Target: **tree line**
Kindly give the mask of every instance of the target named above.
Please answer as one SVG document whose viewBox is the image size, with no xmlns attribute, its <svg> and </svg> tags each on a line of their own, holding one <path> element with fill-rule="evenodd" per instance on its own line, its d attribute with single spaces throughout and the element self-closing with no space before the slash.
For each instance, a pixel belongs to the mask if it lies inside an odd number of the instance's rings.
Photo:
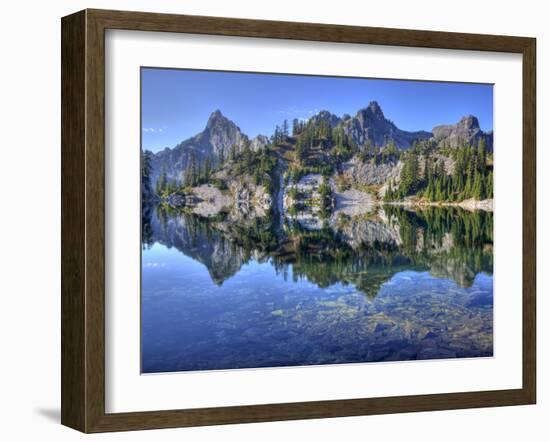
<svg viewBox="0 0 550 442">
<path fill-rule="evenodd" d="M 414 148 L 402 155 L 403 164 L 398 183 L 391 179 L 384 197 L 384 201 L 392 201 L 401 200 L 408 196 L 417 196 L 431 202 L 440 201 L 458 202 L 468 199 L 482 200 L 488 198 L 493 198 L 493 171 L 489 164 L 485 141 L 482 137 L 476 147 L 466 144 L 449 152 L 454 164 L 451 170 L 447 170 L 445 156 L 430 154 Z"/>
</svg>

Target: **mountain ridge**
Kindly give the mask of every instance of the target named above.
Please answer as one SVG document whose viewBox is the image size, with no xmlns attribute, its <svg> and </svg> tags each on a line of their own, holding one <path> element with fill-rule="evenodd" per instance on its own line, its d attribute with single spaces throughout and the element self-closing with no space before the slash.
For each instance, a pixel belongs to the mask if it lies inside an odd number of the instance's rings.
<svg viewBox="0 0 550 442">
<path fill-rule="evenodd" d="M 345 113 L 341 118 L 327 110 L 322 110 L 310 118 L 306 124 L 324 122 L 332 129 L 341 128 L 346 136 L 351 139 L 359 146 L 372 145 L 379 148 L 391 141 L 401 150 L 409 149 L 415 141 L 432 140 L 440 147 L 456 148 L 464 143 L 477 144 L 483 138 L 489 150 L 493 149 L 493 131 L 485 132 L 480 128 L 478 118 L 472 115 L 466 115 L 454 124 L 446 124 L 435 126 L 431 132 L 423 130 L 407 131 L 400 129 L 390 120 L 386 118 L 381 107 L 377 101 L 371 101 L 366 107 L 359 109 L 353 117 Z M 236 123 L 225 116 L 220 109 L 216 109 L 209 117 L 203 131 L 181 142 L 172 148 L 168 147 L 161 151 L 151 154 L 152 162 L 152 183 L 156 182 L 162 172 L 166 173 L 168 179 L 180 181 L 191 160 L 201 165 L 208 158 L 215 164 L 220 164 L 227 160 L 232 153 L 241 153 L 246 146 L 257 152 L 271 141 L 266 135 L 258 135 L 251 139 L 245 134 Z"/>
</svg>

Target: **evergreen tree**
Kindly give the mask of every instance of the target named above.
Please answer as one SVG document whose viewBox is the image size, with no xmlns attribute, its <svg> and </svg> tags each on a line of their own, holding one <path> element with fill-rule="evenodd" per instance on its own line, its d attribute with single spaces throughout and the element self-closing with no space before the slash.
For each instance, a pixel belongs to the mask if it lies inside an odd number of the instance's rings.
<svg viewBox="0 0 550 442">
<path fill-rule="evenodd" d="M 292 128 L 292 134 L 294 137 L 300 134 L 300 120 L 296 118 L 293 119 Z"/>
<path fill-rule="evenodd" d="M 424 167 L 423 174 L 424 182 L 427 183 L 431 180 L 431 175 L 430 164 L 428 159 L 426 156 L 424 163 Z"/>
<path fill-rule="evenodd" d="M 207 183 L 210 179 L 210 178 L 212 170 L 212 161 L 210 156 L 209 156 L 205 159 L 204 166 L 204 179 Z"/>
<path fill-rule="evenodd" d="M 395 183 L 393 178 L 391 178 L 388 184 L 386 191 L 384 195 L 384 201 L 389 202 L 397 200 L 398 198 L 395 191 Z"/>
<path fill-rule="evenodd" d="M 199 170 L 194 151 L 191 151 L 189 157 L 185 175 L 184 182 L 184 187 L 191 187 L 195 186 L 198 182 L 199 176 Z"/>
<path fill-rule="evenodd" d="M 281 133 L 282 133 L 282 141 L 286 141 L 289 135 L 288 125 L 288 121 L 285 119 L 283 122 Z"/>
<path fill-rule="evenodd" d="M 418 156 L 411 152 L 408 152 L 401 172 L 399 189 L 401 193 L 405 196 L 415 193 L 419 184 L 419 171 Z"/>
<path fill-rule="evenodd" d="M 478 148 L 478 155 L 480 168 L 479 169 L 480 172 L 483 173 L 485 172 L 487 158 L 486 147 L 486 141 L 484 137 L 483 137 L 479 139 Z"/>
<path fill-rule="evenodd" d="M 242 155 L 244 164 L 247 169 L 250 169 L 252 162 L 252 152 L 250 146 L 250 142 L 246 139 L 244 142 Z"/>
<path fill-rule="evenodd" d="M 486 187 L 487 198 L 493 198 L 493 173 L 492 171 L 488 173 Z"/>
<path fill-rule="evenodd" d="M 301 162 L 305 159 L 306 150 L 302 140 L 302 136 L 299 136 L 296 141 L 295 148 L 295 156 L 296 161 Z"/>
<path fill-rule="evenodd" d="M 149 196 L 152 192 L 151 176 L 152 168 L 152 152 L 146 150 L 145 152 L 141 152 L 142 179 L 142 193 L 145 197 Z"/>
<path fill-rule="evenodd" d="M 165 166 L 163 166 L 162 169 L 161 173 L 157 181 L 156 186 L 156 193 L 159 195 L 163 194 L 166 188 L 168 183 L 167 174 Z"/>
<path fill-rule="evenodd" d="M 482 175 L 478 172 L 475 173 L 475 174 L 472 191 L 471 194 L 472 197 L 477 200 L 481 200 L 485 198 L 484 180 L 483 179 Z"/>
<path fill-rule="evenodd" d="M 428 181 L 428 185 L 424 193 L 424 198 L 431 202 L 435 200 L 435 185 L 433 180 Z"/>
<path fill-rule="evenodd" d="M 453 200 L 452 187 L 452 180 L 446 176 L 446 183 L 445 200 Z"/>
<path fill-rule="evenodd" d="M 471 176 L 469 173 L 467 176 L 465 185 L 463 190 L 461 200 L 470 198 L 472 191 L 472 181 Z"/>
</svg>

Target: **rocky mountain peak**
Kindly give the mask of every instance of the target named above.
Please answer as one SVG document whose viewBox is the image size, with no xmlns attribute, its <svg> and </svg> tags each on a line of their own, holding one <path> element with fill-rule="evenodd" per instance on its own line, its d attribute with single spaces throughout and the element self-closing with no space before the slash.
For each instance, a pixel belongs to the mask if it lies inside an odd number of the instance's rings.
<svg viewBox="0 0 550 442">
<path fill-rule="evenodd" d="M 315 122 L 324 121 L 328 123 L 331 127 L 335 127 L 336 126 L 340 123 L 341 119 L 337 116 L 326 110 L 322 110 L 311 119 Z"/>
<path fill-rule="evenodd" d="M 462 117 L 458 124 L 460 126 L 468 130 L 479 129 L 480 127 L 478 119 L 474 116 L 472 115 L 469 115 Z"/>
<path fill-rule="evenodd" d="M 431 138 L 431 133 L 423 131 L 411 132 L 401 130 L 392 122 L 386 118 L 380 106 L 377 101 L 371 101 L 368 106 L 359 110 L 354 118 L 343 118 L 341 124 L 346 135 L 350 136 L 359 146 L 363 145 L 368 141 L 377 146 L 384 146 L 389 140 L 393 140 L 398 147 L 404 149 L 409 148 L 414 140 L 427 139 Z"/>
<path fill-rule="evenodd" d="M 374 115 L 379 116 L 383 118 L 385 116 L 384 115 L 380 106 L 377 101 L 371 101 L 368 106 L 367 109 L 371 113 Z"/>
<path fill-rule="evenodd" d="M 454 148 L 459 147 L 466 143 L 476 146 L 481 138 L 485 139 L 486 145 L 488 150 L 492 150 L 493 146 L 493 137 L 492 132 L 485 133 L 481 129 L 477 117 L 472 115 L 468 115 L 463 117 L 455 124 L 442 125 L 434 127 L 432 131 L 434 139 L 440 146 L 445 146 Z"/>
<path fill-rule="evenodd" d="M 151 179 L 154 184 L 163 170 L 170 180 L 180 180 L 192 158 L 199 165 L 203 164 L 208 158 L 215 163 L 223 162 L 228 159 L 231 149 L 235 146 L 239 152 L 248 138 L 234 122 L 230 120 L 218 109 L 211 113 L 204 130 L 194 136 L 183 141 L 173 148 L 159 152 L 153 157 Z M 261 144 L 259 139 L 257 145 Z"/>
<path fill-rule="evenodd" d="M 219 109 L 211 113 L 207 123 L 207 128 L 211 128 L 216 126 L 230 122 L 222 113 Z"/>
<path fill-rule="evenodd" d="M 386 121 L 384 114 L 380 106 L 377 101 L 371 101 L 367 107 L 359 110 L 356 116 L 357 119 L 363 122 L 367 122 L 374 121 L 381 122 Z"/>
<path fill-rule="evenodd" d="M 227 158 L 231 145 L 235 145 L 240 149 L 246 137 L 234 122 L 223 115 L 220 110 L 215 110 L 210 116 L 205 129 L 202 133 L 195 137 L 202 145 L 206 145 L 208 151 L 210 150 L 209 154 L 212 154 L 218 157 L 222 150 L 224 158 Z"/>
<path fill-rule="evenodd" d="M 241 149 L 247 137 L 242 133 L 240 129 L 234 122 L 223 115 L 220 110 L 216 110 L 210 116 L 206 127 L 204 131 L 196 136 L 195 139 L 203 148 L 204 157 L 210 155 L 216 158 L 222 158 L 227 159 L 232 145 L 237 146 L 237 150 Z"/>
</svg>

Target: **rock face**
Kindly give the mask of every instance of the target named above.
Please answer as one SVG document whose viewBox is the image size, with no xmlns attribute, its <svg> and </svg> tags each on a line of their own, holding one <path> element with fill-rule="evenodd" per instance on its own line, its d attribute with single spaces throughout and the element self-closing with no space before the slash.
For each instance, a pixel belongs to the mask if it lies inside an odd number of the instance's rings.
<svg viewBox="0 0 550 442">
<path fill-rule="evenodd" d="M 210 117 L 207 123 L 206 129 L 198 136 L 200 141 L 207 145 L 212 146 L 212 154 L 219 158 L 223 153 L 223 158 L 227 158 L 229 155 L 231 146 L 236 145 L 239 151 L 242 147 L 244 142 L 247 137 L 242 133 L 240 129 L 235 123 L 224 116 L 222 114 L 219 110 L 216 110 Z"/>
<path fill-rule="evenodd" d="M 214 173 L 214 178 L 225 183 L 226 190 L 222 193 L 231 200 L 229 215 L 230 220 L 244 226 L 254 222 L 256 218 L 262 218 L 268 215 L 273 205 L 273 199 L 271 195 L 264 185 L 257 183 L 251 175 L 239 173 L 235 169 L 235 161 L 227 161 L 222 168 Z"/>
<path fill-rule="evenodd" d="M 385 117 L 379 105 L 376 101 L 372 101 L 367 107 L 358 111 L 355 117 L 342 120 L 341 125 L 345 133 L 349 136 L 359 145 L 363 145 L 369 141 L 376 146 L 384 146 L 388 141 L 393 140 L 398 148 L 405 149 L 410 147 L 413 141 L 430 139 L 433 135 L 429 132 L 424 131 L 410 132 L 401 130 L 392 122 Z"/>
<path fill-rule="evenodd" d="M 229 215 L 229 221 L 243 226 L 247 226 L 254 222 L 255 218 L 263 218 L 269 214 L 272 204 L 272 198 L 270 194 L 266 192 L 265 187 L 253 184 L 250 180 L 231 180 L 228 185 L 233 197 L 233 205 Z"/>
<path fill-rule="evenodd" d="M 402 166 L 401 162 L 395 163 L 391 162 L 379 164 L 372 164 L 371 162 L 363 163 L 356 157 L 354 157 L 349 161 L 343 164 L 343 173 L 347 180 L 352 184 L 361 186 L 376 185 L 383 185 L 393 178 L 396 182 L 399 178 Z"/>
<path fill-rule="evenodd" d="M 250 147 L 253 151 L 258 151 L 264 147 L 270 143 L 268 142 L 270 142 L 268 137 L 264 135 L 257 135 L 257 136 L 253 138 L 251 142 Z"/>
<path fill-rule="evenodd" d="M 324 121 L 328 123 L 331 128 L 333 128 L 337 126 L 342 120 L 337 116 L 333 114 L 326 110 L 322 110 L 316 115 L 314 116 L 309 120 L 317 124 L 321 121 Z"/>
<path fill-rule="evenodd" d="M 493 147 L 493 135 L 492 131 L 487 133 L 483 132 L 480 128 L 478 119 L 475 116 L 469 115 L 462 118 L 458 123 L 451 125 L 442 125 L 434 127 L 432 131 L 434 140 L 442 147 L 446 147 L 457 148 L 466 143 L 477 146 L 480 139 L 485 139 L 487 148 L 488 150 L 492 151 Z"/>
<path fill-rule="evenodd" d="M 210 115 L 204 131 L 180 143 L 172 149 L 166 148 L 153 156 L 151 177 L 153 186 L 164 169 L 167 173 L 168 179 L 181 180 L 183 170 L 184 172 L 192 156 L 199 165 L 209 157 L 215 163 L 228 157 L 232 146 L 236 146 L 240 152 L 248 138 L 235 123 L 224 116 L 217 110 Z M 256 137 L 256 146 L 260 146 L 264 138 Z"/>
</svg>

